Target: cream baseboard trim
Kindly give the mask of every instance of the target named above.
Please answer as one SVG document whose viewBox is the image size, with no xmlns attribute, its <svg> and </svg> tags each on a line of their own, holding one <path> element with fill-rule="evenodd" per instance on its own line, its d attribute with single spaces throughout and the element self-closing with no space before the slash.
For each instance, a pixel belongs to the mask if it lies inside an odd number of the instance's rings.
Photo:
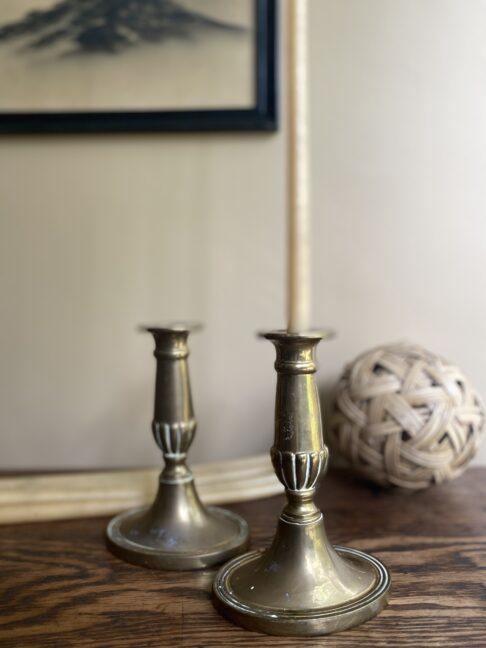
<svg viewBox="0 0 486 648">
<path fill-rule="evenodd" d="M 0 524 L 6 524 L 112 515 L 128 508 L 150 503 L 155 496 L 160 468 L 60 474 L 0 478 Z M 269 497 L 283 492 L 283 488 L 276 478 L 268 454 L 239 459 L 193 465 L 192 468 L 201 498 L 205 504 L 222 504 Z"/>
</svg>

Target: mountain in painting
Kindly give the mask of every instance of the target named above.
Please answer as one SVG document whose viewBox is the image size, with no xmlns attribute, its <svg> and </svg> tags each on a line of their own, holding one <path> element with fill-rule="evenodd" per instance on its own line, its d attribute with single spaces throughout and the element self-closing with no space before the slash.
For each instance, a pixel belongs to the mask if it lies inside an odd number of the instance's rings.
<svg viewBox="0 0 486 648">
<path fill-rule="evenodd" d="M 62 45 L 62 54 L 83 54 L 96 53 L 115 54 L 141 43 L 160 43 L 170 39 L 193 40 L 201 31 L 214 30 L 238 33 L 245 30 L 237 25 L 211 18 L 201 13 L 189 10 L 176 0 L 61 0 L 48 9 L 31 11 L 16 22 L 0 25 L 0 43 L 9 41 L 22 43 L 26 49 L 41 49 Z"/>
</svg>

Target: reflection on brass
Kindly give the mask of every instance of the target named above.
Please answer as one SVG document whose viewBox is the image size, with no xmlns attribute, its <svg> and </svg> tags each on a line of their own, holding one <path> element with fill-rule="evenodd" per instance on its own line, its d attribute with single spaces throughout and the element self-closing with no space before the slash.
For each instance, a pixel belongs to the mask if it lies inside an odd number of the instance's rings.
<svg viewBox="0 0 486 648">
<path fill-rule="evenodd" d="M 192 474 L 186 464 L 186 456 L 196 431 L 196 422 L 193 411 L 187 363 L 188 352 L 187 339 L 191 327 L 181 325 L 145 329 L 154 336 L 157 365 L 154 415 L 152 428 L 155 439 L 164 456 L 165 466 L 160 476 L 158 490 L 154 503 L 149 507 L 137 508 L 121 514 L 112 519 L 107 528 L 108 544 L 113 553 L 130 562 L 153 568 L 178 570 L 204 568 L 224 561 L 243 551 L 248 546 L 248 526 L 242 518 L 224 509 L 204 506 L 198 496 Z"/>
<path fill-rule="evenodd" d="M 215 580 L 213 590 L 216 607 L 230 620 L 249 629 L 276 635 L 315 635 L 336 632 L 364 622 L 375 615 L 386 605 L 390 579 L 387 569 L 375 558 L 358 550 L 331 546 L 326 535 L 322 513 L 314 503 L 315 489 L 320 476 L 325 470 L 329 453 L 323 441 L 319 400 L 314 378 L 315 368 L 314 349 L 322 337 L 321 333 L 292 334 L 285 332 L 271 332 L 263 336 L 275 344 L 277 355 L 275 366 L 278 375 L 275 417 L 275 439 L 271 454 L 275 472 L 285 488 L 288 502 L 281 515 L 272 545 L 264 552 L 254 551 L 234 559 L 220 569 Z"/>
</svg>

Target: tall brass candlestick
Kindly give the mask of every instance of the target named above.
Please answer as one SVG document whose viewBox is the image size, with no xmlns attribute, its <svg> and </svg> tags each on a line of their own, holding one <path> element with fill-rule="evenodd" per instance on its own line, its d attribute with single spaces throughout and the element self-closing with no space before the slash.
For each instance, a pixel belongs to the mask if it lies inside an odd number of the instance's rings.
<svg viewBox="0 0 486 648">
<path fill-rule="evenodd" d="M 315 369 L 314 350 L 322 335 L 315 332 L 296 334 L 276 331 L 263 336 L 274 343 L 276 350 L 277 389 L 275 415 L 275 437 L 271 455 L 275 471 L 286 490 L 287 504 L 281 515 L 272 545 L 264 552 L 254 551 L 234 559 L 220 569 L 215 579 L 213 591 L 216 607 L 229 619 L 249 629 L 277 635 L 310 635 L 336 632 L 364 622 L 378 613 L 386 604 L 390 578 L 385 566 L 375 558 L 358 550 L 331 546 L 327 538 L 322 514 L 313 501 L 319 477 L 325 472 L 329 452 L 323 441 L 319 400 L 314 378 Z"/>
<path fill-rule="evenodd" d="M 265 335 L 276 347 L 277 390 L 275 412 L 275 436 L 271 454 L 275 472 L 286 489 L 287 503 L 279 519 L 277 531 L 271 546 L 264 552 L 254 551 L 234 559 L 219 570 L 214 583 L 213 592 L 216 607 L 230 620 L 250 629 L 277 635 L 310 635 L 336 632 L 364 622 L 378 613 L 386 604 L 390 578 L 384 564 L 368 554 L 349 548 L 331 546 L 327 538 L 322 514 L 314 502 L 315 489 L 327 465 L 328 451 L 323 440 L 319 400 L 314 378 L 316 369 L 314 356 L 321 334 L 309 331 L 309 209 L 307 85 L 306 38 L 307 0 L 287 0 L 289 36 L 289 190 L 288 331 L 269 332 Z"/>
<path fill-rule="evenodd" d="M 151 327 L 144 329 L 153 335 L 155 342 L 154 354 L 157 361 L 154 413 L 152 429 L 155 440 L 164 456 L 165 466 L 160 475 L 158 492 L 152 506 L 138 508 L 122 513 L 112 519 L 107 528 L 108 545 L 114 554 L 129 562 L 153 568 L 180 570 L 204 568 L 224 561 L 244 550 L 248 544 L 248 527 L 243 519 L 230 511 L 215 507 L 205 507 L 199 499 L 192 474 L 186 463 L 186 456 L 195 434 L 196 426 L 192 403 L 187 360 L 189 353 L 187 340 L 191 327 L 184 325 L 170 325 L 163 327 Z"/>
</svg>

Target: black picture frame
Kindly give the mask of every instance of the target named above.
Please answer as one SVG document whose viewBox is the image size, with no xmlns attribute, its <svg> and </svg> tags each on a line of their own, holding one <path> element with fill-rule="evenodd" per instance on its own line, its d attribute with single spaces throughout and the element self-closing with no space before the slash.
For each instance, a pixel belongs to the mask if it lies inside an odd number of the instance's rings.
<svg viewBox="0 0 486 648">
<path fill-rule="evenodd" d="M 124 111 L 42 112 L 17 113 L 0 111 L 0 133 L 6 134 L 35 133 L 109 133 L 132 132 L 139 133 L 158 132 L 259 131 L 273 131 L 278 129 L 277 100 L 277 0 L 254 0 L 256 5 L 256 105 L 248 109 L 222 109 L 167 111 L 144 111 L 128 112 Z"/>
</svg>

